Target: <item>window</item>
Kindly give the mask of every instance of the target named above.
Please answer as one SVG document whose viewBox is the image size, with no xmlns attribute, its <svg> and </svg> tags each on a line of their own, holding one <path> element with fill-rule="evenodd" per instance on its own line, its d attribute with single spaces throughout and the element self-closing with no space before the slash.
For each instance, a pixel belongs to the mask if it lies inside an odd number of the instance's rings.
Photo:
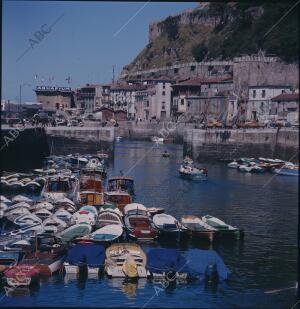
<svg viewBox="0 0 300 309">
<path fill-rule="evenodd" d="M 215 66 L 210 66 L 212 65 L 208 66 L 208 71 L 212 71 L 214 67 Z"/>
<path fill-rule="evenodd" d="M 266 90 L 262 90 L 262 97 L 265 98 L 266 94 Z"/>
<path fill-rule="evenodd" d="M 256 90 L 253 90 L 252 93 L 253 98 L 257 97 L 256 96 Z"/>
<path fill-rule="evenodd" d="M 225 71 L 229 71 L 230 67 L 231 66 L 227 65 L 225 67 Z"/>
<path fill-rule="evenodd" d="M 162 102 L 162 110 L 165 110 L 165 102 Z"/>
<path fill-rule="evenodd" d="M 178 68 L 174 68 L 174 73 L 178 73 Z"/>
<path fill-rule="evenodd" d="M 163 89 L 165 89 L 165 83 L 163 83 Z"/>
<path fill-rule="evenodd" d="M 190 71 L 195 71 L 195 66 L 191 66 L 190 69 Z"/>
<path fill-rule="evenodd" d="M 184 105 L 184 99 L 181 99 L 181 105 Z"/>
<path fill-rule="evenodd" d="M 165 95 L 165 91 L 162 91 L 162 95 Z"/>
</svg>

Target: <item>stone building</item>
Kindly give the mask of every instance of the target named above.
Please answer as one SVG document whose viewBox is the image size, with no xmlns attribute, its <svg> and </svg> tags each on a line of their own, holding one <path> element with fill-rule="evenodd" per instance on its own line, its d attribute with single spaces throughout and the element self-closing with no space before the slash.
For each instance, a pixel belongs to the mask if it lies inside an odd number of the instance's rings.
<svg viewBox="0 0 300 309">
<path fill-rule="evenodd" d="M 270 108 L 270 118 L 272 118 L 275 120 L 284 120 L 292 124 L 296 124 L 297 122 L 299 125 L 299 93 L 281 93 L 271 99 Z"/>
<path fill-rule="evenodd" d="M 144 85 L 136 84 L 113 84 L 110 88 L 110 97 L 113 103 L 113 106 L 112 106 L 114 110 L 122 110 L 127 112 L 127 116 L 132 119 L 135 119 L 136 115 L 136 108 L 135 104 L 136 100 L 136 92 L 145 90 L 148 88 Z"/>
<path fill-rule="evenodd" d="M 43 104 L 43 110 L 47 112 L 54 112 L 60 109 L 62 110 L 75 107 L 74 92 L 70 87 L 65 87 L 45 86 L 37 86 L 34 91 L 35 91 L 36 95 L 37 101 L 38 102 Z"/>
<path fill-rule="evenodd" d="M 286 85 L 260 85 L 258 86 L 249 86 L 249 91 L 247 109 L 247 117 L 246 115 L 248 121 L 257 121 L 261 123 L 264 123 L 270 120 L 270 115 L 271 103 L 271 99 L 283 93 L 291 93 L 291 87 Z"/>
<path fill-rule="evenodd" d="M 192 98 L 202 98 L 213 97 L 217 95 L 222 96 L 230 94 L 233 88 L 233 84 L 232 77 L 228 76 L 224 76 L 222 77 L 212 77 L 205 79 L 201 78 L 191 79 L 176 83 L 175 85 L 172 85 L 173 92 L 172 97 L 171 112 L 173 120 L 176 120 L 179 116 L 188 112 L 188 97 L 191 102 Z M 194 116 L 200 116 L 199 114 Z"/>
<path fill-rule="evenodd" d="M 143 120 L 158 119 L 163 120 L 170 119 L 171 113 L 171 106 L 172 90 L 171 86 L 173 81 L 167 78 L 159 79 L 151 79 L 143 80 L 143 84 L 148 86 L 147 90 L 141 91 L 136 92 L 136 101 L 137 117 Z"/>
</svg>

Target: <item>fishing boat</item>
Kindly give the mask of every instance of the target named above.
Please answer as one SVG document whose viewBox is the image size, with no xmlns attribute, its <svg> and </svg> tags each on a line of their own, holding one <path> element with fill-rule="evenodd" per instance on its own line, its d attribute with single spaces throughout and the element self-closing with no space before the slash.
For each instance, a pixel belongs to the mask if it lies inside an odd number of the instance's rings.
<svg viewBox="0 0 300 309">
<path fill-rule="evenodd" d="M 103 164 L 97 159 L 99 158 L 93 157 L 95 158 L 91 158 L 84 169 L 84 170 L 86 173 L 95 174 L 101 175 L 102 179 L 105 179 L 107 175 L 107 169 L 104 163 Z"/>
<path fill-rule="evenodd" d="M 87 224 L 76 224 L 71 226 L 56 234 L 55 236 L 60 239 L 63 243 L 69 242 L 78 237 L 82 237 L 87 235 L 91 232 L 92 228 L 93 227 Z"/>
<path fill-rule="evenodd" d="M 131 195 L 134 195 L 134 182 L 133 178 L 125 176 L 116 176 L 114 177 L 110 177 L 108 180 L 108 191 L 123 191 L 127 192 Z"/>
<path fill-rule="evenodd" d="M 146 267 L 147 259 L 145 254 L 139 245 L 132 243 L 122 243 L 120 244 L 114 244 L 106 249 L 105 271 L 108 276 L 112 278 L 146 278 L 147 276 Z"/>
<path fill-rule="evenodd" d="M 33 265 L 17 265 L 11 267 L 4 271 L 4 275 L 6 282 L 9 286 L 16 287 L 26 286 L 30 286 L 35 284 L 38 283 L 39 277 L 39 272 L 37 268 Z"/>
<path fill-rule="evenodd" d="M 103 227 L 84 237 L 83 238 L 84 240 L 88 240 L 93 242 L 106 243 L 110 243 L 116 241 L 122 237 L 123 233 L 123 227 L 120 225 L 115 224 L 111 224 Z"/>
<path fill-rule="evenodd" d="M 161 137 L 155 136 L 153 136 L 149 139 L 153 142 L 158 143 L 163 143 L 164 141 L 165 140 Z"/>
<path fill-rule="evenodd" d="M 179 171 L 180 176 L 182 176 L 182 177 L 190 180 L 197 181 L 207 180 L 208 176 L 207 169 L 205 168 L 198 169 L 198 168 L 190 166 L 187 166 L 181 165 Z"/>
<path fill-rule="evenodd" d="M 153 222 L 155 226 L 158 230 L 161 236 L 165 236 L 170 237 L 174 236 L 175 237 L 179 237 L 181 230 L 179 222 L 172 216 L 168 214 L 157 214 L 153 216 Z"/>
<path fill-rule="evenodd" d="M 105 251 L 104 247 L 100 244 L 90 243 L 86 243 L 82 244 L 77 244 L 71 248 L 68 252 L 66 260 L 64 263 L 64 266 L 66 273 L 80 273 L 81 270 L 87 270 L 88 273 L 99 273 L 102 269 L 104 264 L 105 256 Z"/>
<path fill-rule="evenodd" d="M 290 165 L 286 164 L 279 168 L 274 168 L 274 173 L 278 175 L 291 176 L 299 176 L 299 166 L 297 165 Z"/>
<path fill-rule="evenodd" d="M 87 168 L 83 169 L 81 169 L 80 176 L 79 185 L 80 183 L 80 191 L 92 191 L 101 193 L 103 192 L 102 177 L 102 173 L 101 173 L 95 169 Z"/>
<path fill-rule="evenodd" d="M 117 209 L 119 208 L 113 209 L 103 209 L 101 208 L 99 212 L 98 219 L 97 217 L 96 227 L 100 228 L 105 226 L 108 225 L 115 224 L 113 225 L 118 225 L 122 227 L 124 226 L 121 212 Z"/>
<path fill-rule="evenodd" d="M 208 215 L 206 215 L 202 217 L 202 221 L 204 222 L 218 231 L 218 234 L 221 236 L 232 236 L 238 239 L 242 238 L 244 233 L 243 234 L 243 230 L 240 229 L 227 224 L 223 221 L 215 217 Z"/>
<path fill-rule="evenodd" d="M 174 283 L 177 281 L 181 282 L 184 281 L 186 282 L 189 276 L 188 260 L 184 256 L 181 252 L 176 249 L 168 248 L 156 248 L 150 249 L 147 253 L 147 275 L 155 282 L 163 280 L 166 280 L 170 283 Z"/>
<path fill-rule="evenodd" d="M 92 205 L 97 207 L 101 207 L 101 206 L 104 202 L 104 200 L 103 193 L 101 193 L 93 191 L 84 190 L 79 192 L 80 198 L 79 197 L 80 204 Z"/>
<path fill-rule="evenodd" d="M 130 194 L 124 191 L 109 191 L 104 193 L 104 198 L 105 202 L 116 204 L 118 208 L 122 213 L 125 206 L 126 205 L 132 203 L 132 198 Z"/>
<path fill-rule="evenodd" d="M 186 216 L 182 216 L 181 221 L 182 227 L 182 231 L 188 235 L 192 237 L 193 237 L 211 242 L 214 240 L 217 229 L 214 228 L 209 225 L 203 221 L 198 217 L 191 215 L 184 215 Z"/>
<path fill-rule="evenodd" d="M 57 175 L 59 176 L 55 176 L 48 178 L 46 183 L 42 191 L 41 195 L 42 197 L 50 199 L 54 201 L 54 202 L 65 197 L 74 200 L 77 198 L 77 193 L 79 188 L 79 184 L 77 178 L 65 176 L 63 175 Z"/>
</svg>

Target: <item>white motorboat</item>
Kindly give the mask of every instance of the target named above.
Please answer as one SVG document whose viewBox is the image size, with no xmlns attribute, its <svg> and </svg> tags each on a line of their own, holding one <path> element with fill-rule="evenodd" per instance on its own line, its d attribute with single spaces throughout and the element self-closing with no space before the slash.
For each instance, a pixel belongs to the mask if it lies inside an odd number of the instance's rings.
<svg viewBox="0 0 300 309">
<path fill-rule="evenodd" d="M 50 227 L 54 227 L 53 226 L 57 228 L 58 229 L 53 229 L 54 231 L 58 232 L 63 230 L 67 227 L 67 223 L 56 217 L 56 216 L 53 215 L 43 221 L 43 225 L 44 229 L 49 230 L 49 229 L 52 230 L 52 228 L 48 228 Z"/>
<path fill-rule="evenodd" d="M 59 208 L 54 214 L 54 216 L 55 216 L 61 220 L 67 223 L 67 225 L 70 221 L 72 216 L 72 214 L 63 208 Z"/>
<path fill-rule="evenodd" d="M 99 214 L 97 218 L 96 226 L 99 228 L 104 227 L 104 226 L 113 224 L 116 225 L 124 226 L 121 213 L 120 212 L 118 209 L 107 209 L 99 212 Z"/>
<path fill-rule="evenodd" d="M 253 166 L 246 164 L 248 165 L 244 164 L 242 164 L 238 167 L 239 171 L 246 172 L 251 172 L 253 170 Z"/>
<path fill-rule="evenodd" d="M 151 139 L 152 142 L 161 143 L 165 142 L 163 141 L 165 140 L 161 137 L 156 136 L 152 136 Z"/>
<path fill-rule="evenodd" d="M 147 208 L 142 204 L 136 203 L 130 203 L 125 206 L 123 211 L 125 215 L 137 214 L 146 215 L 147 217 L 148 213 Z"/>
<path fill-rule="evenodd" d="M 7 211 L 5 211 L 4 215 L 9 221 L 14 222 L 15 219 L 20 216 L 26 214 L 30 214 L 29 208 L 25 207 L 18 207 L 11 210 L 10 211 L 9 207 Z"/>
<path fill-rule="evenodd" d="M 13 202 L 7 198 L 3 195 L 0 195 L 0 199 L 1 205 L 2 203 L 9 204 Z"/>
<path fill-rule="evenodd" d="M 49 203 L 51 202 L 45 201 L 41 201 L 39 202 L 31 207 L 33 208 L 31 209 L 36 210 L 41 209 L 45 209 L 49 211 L 52 211 L 54 207 L 53 204 Z"/>
</svg>

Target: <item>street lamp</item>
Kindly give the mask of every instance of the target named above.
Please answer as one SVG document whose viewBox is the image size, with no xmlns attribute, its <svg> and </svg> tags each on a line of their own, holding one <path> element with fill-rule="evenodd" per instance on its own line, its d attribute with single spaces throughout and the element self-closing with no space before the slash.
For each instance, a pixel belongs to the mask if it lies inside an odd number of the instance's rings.
<svg viewBox="0 0 300 309">
<path fill-rule="evenodd" d="M 20 84 L 19 87 L 19 112 L 21 113 L 22 95 L 22 87 L 25 86 L 31 86 L 33 85 L 26 83 L 22 83 L 24 84 Z"/>
</svg>

